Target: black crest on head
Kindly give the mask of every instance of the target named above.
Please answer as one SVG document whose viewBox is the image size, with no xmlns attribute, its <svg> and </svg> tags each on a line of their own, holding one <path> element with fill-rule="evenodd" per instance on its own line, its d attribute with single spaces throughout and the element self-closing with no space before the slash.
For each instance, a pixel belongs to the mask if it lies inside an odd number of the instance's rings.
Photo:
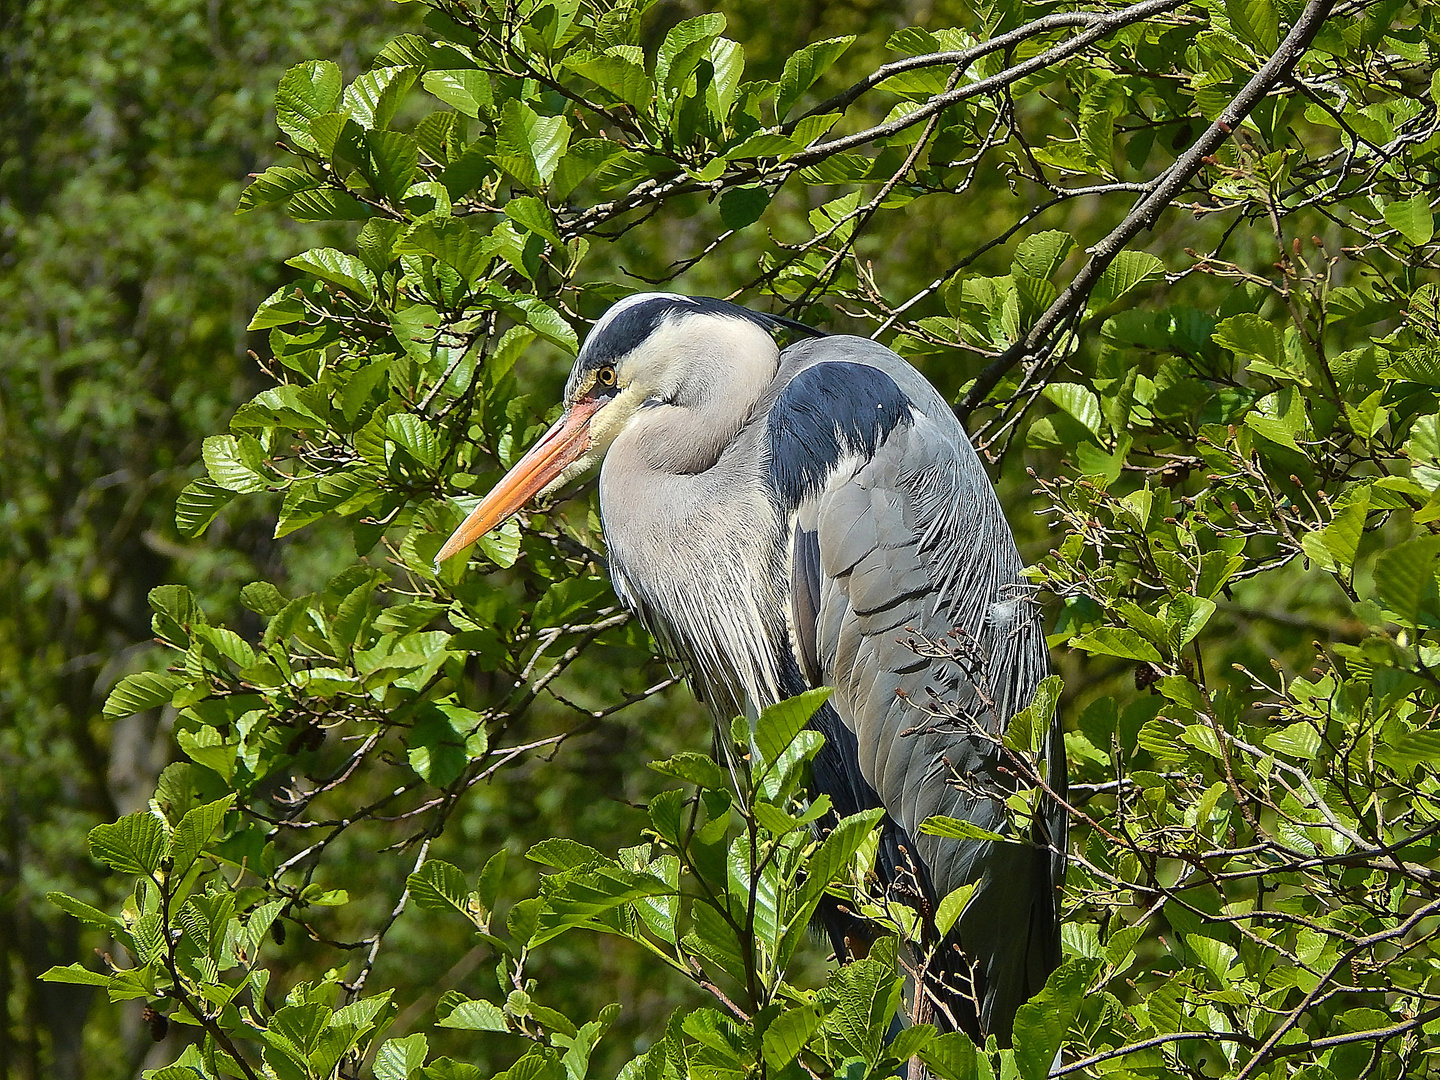
<svg viewBox="0 0 1440 1080">
<path fill-rule="evenodd" d="M 576 375 L 616 362 L 634 350 L 668 320 L 699 313 L 748 321 L 771 332 L 786 329 L 817 337 L 824 336 L 823 332 L 787 317 L 758 312 L 726 301 L 707 297 L 688 297 L 666 294 L 656 294 L 632 301 L 608 318 L 604 318 L 586 340 L 577 361 Z"/>
</svg>

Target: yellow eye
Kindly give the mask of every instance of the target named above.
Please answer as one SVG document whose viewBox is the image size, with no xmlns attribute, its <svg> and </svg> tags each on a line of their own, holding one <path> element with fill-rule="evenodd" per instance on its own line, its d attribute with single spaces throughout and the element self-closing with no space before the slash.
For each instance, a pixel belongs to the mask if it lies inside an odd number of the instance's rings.
<svg viewBox="0 0 1440 1080">
<path fill-rule="evenodd" d="M 606 387 L 614 387 L 616 380 L 615 368 L 607 365 L 598 369 L 596 378 L 600 385 Z"/>
</svg>

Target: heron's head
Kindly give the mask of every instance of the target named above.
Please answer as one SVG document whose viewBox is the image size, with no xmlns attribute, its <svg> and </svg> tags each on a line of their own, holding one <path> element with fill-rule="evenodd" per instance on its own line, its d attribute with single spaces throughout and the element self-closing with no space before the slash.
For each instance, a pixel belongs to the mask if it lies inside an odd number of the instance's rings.
<svg viewBox="0 0 1440 1080">
<path fill-rule="evenodd" d="M 709 298 L 690 298 L 672 294 L 649 293 L 633 295 L 613 305 L 597 322 L 583 345 L 565 387 L 565 413 L 506 475 L 446 542 L 436 559 L 443 560 L 462 550 L 537 496 L 553 492 L 598 464 L 619 435 L 653 410 L 691 410 L 697 438 L 734 437 L 716 422 L 717 401 L 755 401 L 773 376 L 778 350 L 769 331 L 783 325 L 805 329 L 796 323 Z"/>
</svg>

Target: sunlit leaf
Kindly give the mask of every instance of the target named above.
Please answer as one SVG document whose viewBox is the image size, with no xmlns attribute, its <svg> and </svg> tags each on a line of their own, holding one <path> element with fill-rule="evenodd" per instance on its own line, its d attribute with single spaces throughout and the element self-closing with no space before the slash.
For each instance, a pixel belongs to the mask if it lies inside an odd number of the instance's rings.
<svg viewBox="0 0 1440 1080">
<path fill-rule="evenodd" d="M 1407 200 L 1389 203 L 1383 208 L 1383 215 L 1387 224 L 1398 231 L 1414 246 L 1426 245 L 1434 235 L 1434 214 L 1430 205 L 1431 196 L 1424 192 Z"/>
<path fill-rule="evenodd" d="M 89 833 L 88 844 L 91 855 L 123 874 L 153 875 L 159 870 L 161 862 L 169 852 L 170 838 L 161 820 L 148 811 L 126 815 L 115 822 L 98 825 Z"/>
<path fill-rule="evenodd" d="M 776 102 L 777 117 L 783 120 L 796 102 L 856 40 L 854 34 L 810 43 L 787 59 L 780 79 Z"/>
</svg>

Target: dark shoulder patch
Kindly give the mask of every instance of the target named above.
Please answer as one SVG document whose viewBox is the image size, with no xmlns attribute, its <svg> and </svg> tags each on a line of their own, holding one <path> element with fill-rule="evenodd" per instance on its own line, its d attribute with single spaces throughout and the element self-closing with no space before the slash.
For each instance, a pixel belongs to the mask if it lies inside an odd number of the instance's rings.
<svg viewBox="0 0 1440 1080">
<path fill-rule="evenodd" d="M 888 374 L 867 365 L 853 362 L 834 361 L 814 364 L 792 378 L 778 396 L 768 415 L 767 476 L 773 490 L 785 506 L 794 507 L 818 490 L 840 459 L 850 453 L 870 459 L 880 444 L 897 426 L 911 423 L 910 400 Z"/>
</svg>

